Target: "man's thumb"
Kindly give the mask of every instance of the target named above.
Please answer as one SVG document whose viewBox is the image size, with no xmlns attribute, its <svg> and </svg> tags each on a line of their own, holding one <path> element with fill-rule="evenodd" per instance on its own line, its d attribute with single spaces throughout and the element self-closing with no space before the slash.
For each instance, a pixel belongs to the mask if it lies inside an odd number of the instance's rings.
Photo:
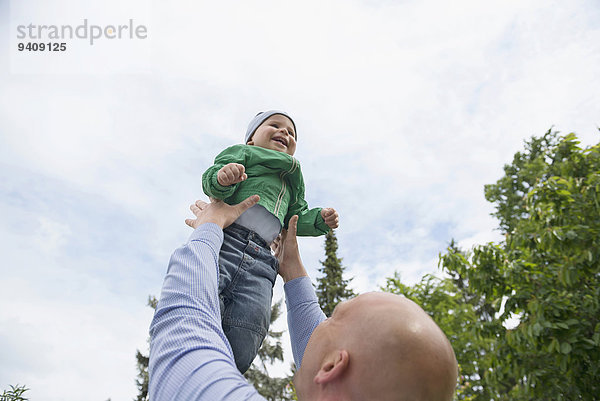
<svg viewBox="0 0 600 401">
<path fill-rule="evenodd" d="M 288 234 L 291 234 L 292 236 L 296 236 L 297 232 L 297 227 L 298 217 L 297 215 L 293 215 L 289 221 L 288 230 Z"/>
<path fill-rule="evenodd" d="M 257 204 L 260 198 L 258 195 L 252 195 L 237 205 L 238 210 L 240 214 L 256 204 Z"/>
</svg>

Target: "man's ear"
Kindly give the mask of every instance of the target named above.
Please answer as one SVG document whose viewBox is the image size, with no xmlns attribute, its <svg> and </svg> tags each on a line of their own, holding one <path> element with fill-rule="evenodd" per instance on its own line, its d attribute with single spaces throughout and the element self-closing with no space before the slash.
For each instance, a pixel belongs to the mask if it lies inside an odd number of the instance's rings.
<svg viewBox="0 0 600 401">
<path fill-rule="evenodd" d="M 314 379 L 315 384 L 327 384 L 341 377 L 346 371 L 349 365 L 349 353 L 343 349 L 341 350 L 336 350 L 326 358 L 325 358 L 321 367 Z"/>
</svg>

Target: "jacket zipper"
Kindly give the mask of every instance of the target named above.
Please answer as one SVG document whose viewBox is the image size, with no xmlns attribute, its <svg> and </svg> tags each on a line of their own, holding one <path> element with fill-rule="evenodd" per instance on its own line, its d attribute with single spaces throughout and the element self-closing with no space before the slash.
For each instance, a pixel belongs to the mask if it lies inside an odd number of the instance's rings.
<svg viewBox="0 0 600 401">
<path fill-rule="evenodd" d="M 292 161 L 293 161 L 292 165 L 289 170 L 290 171 L 285 171 L 280 174 L 280 178 L 282 181 L 282 188 L 279 195 L 275 206 L 274 214 L 277 216 L 279 213 L 279 208 L 280 210 L 282 204 L 283 198 L 287 191 L 287 185 L 284 179 L 286 175 L 293 173 L 296 169 L 298 164 L 295 158 L 292 157 Z"/>
</svg>

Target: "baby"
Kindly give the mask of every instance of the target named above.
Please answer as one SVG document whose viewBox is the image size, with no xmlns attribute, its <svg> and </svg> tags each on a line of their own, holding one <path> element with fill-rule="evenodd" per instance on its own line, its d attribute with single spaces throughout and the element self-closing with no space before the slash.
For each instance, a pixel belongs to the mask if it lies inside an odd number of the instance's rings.
<svg viewBox="0 0 600 401">
<path fill-rule="evenodd" d="M 279 268 L 277 259 L 271 253 L 270 245 L 279 234 L 282 228 L 286 228 L 291 217 L 298 214 L 297 236 L 319 236 L 338 226 L 338 213 L 332 208 L 319 208 L 309 209 L 304 197 L 304 182 L 299 163 L 293 156 L 296 149 L 297 134 L 295 124 L 289 115 L 282 111 L 272 110 L 257 114 L 249 124 L 245 137 L 245 145 L 235 145 L 226 149 L 215 158 L 215 164 L 204 173 L 202 178 L 203 190 L 210 197 L 222 200 L 229 204 L 236 204 L 252 195 L 259 194 L 260 202 L 240 216 L 236 222 L 224 230 L 224 238 L 219 257 L 219 289 L 222 325 L 233 351 L 237 368 L 243 373 L 249 368 L 268 330 L 271 312 L 272 292 Z"/>
</svg>

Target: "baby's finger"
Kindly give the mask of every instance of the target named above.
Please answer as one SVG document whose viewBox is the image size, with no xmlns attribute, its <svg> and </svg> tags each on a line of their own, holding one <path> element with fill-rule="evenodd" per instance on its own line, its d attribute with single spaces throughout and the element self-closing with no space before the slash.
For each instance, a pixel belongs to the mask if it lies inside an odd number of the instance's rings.
<svg viewBox="0 0 600 401">
<path fill-rule="evenodd" d="M 245 173 L 245 168 L 244 166 L 240 164 L 236 164 L 235 166 L 237 171 L 239 175 L 241 175 Z"/>
<path fill-rule="evenodd" d="M 337 215 L 334 215 L 327 219 L 325 219 L 325 223 L 331 228 L 334 229 L 339 227 L 339 219 Z"/>
<path fill-rule="evenodd" d="M 187 225 L 193 228 L 193 221 L 195 220 L 191 219 L 186 219 L 185 222 Z"/>
</svg>

